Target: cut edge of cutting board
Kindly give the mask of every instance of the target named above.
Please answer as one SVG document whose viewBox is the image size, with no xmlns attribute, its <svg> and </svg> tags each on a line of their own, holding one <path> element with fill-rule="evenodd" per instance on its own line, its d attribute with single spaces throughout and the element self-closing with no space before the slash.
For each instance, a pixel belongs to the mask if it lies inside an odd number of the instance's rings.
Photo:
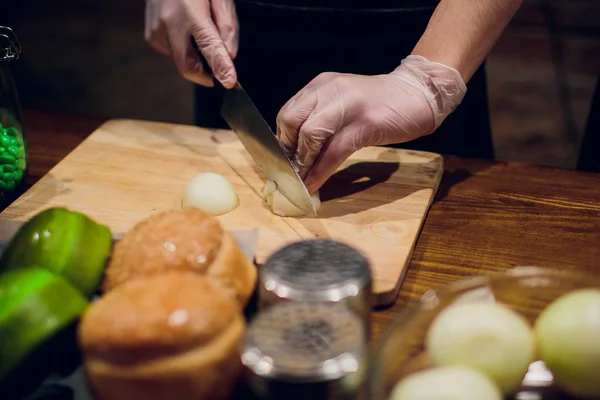
<svg viewBox="0 0 600 400">
<path fill-rule="evenodd" d="M 136 137 L 143 139 L 146 130 L 155 134 L 165 131 L 175 131 L 175 137 L 199 134 L 205 137 L 202 141 L 218 147 L 238 139 L 233 132 L 225 130 L 204 128 L 195 126 L 133 119 L 112 119 L 105 122 L 84 139 L 77 147 L 70 152 L 41 179 L 3 212 L 0 217 L 6 219 L 8 214 L 10 219 L 25 219 L 23 218 L 10 218 L 12 208 L 17 202 L 17 209 L 20 202 L 27 202 L 27 194 L 41 187 L 45 178 L 60 170 L 64 163 L 76 158 L 81 152 L 83 147 L 87 146 L 92 142 L 98 142 L 98 135 L 94 140 L 94 134 L 102 130 L 109 131 L 115 129 L 121 132 L 127 132 L 126 127 L 134 127 L 140 131 L 126 138 L 126 141 L 132 141 L 133 148 L 141 146 L 134 141 Z M 430 191 L 427 200 L 423 195 L 422 204 L 427 204 L 419 220 L 419 224 L 411 243 L 408 239 L 405 243 L 405 249 L 408 253 L 400 272 L 400 276 L 395 281 L 395 285 L 386 285 L 378 291 L 374 292 L 375 306 L 384 306 L 394 303 L 402 286 L 424 223 L 437 192 L 441 181 L 444 169 L 443 157 L 437 153 L 403 149 L 393 149 L 402 152 L 410 152 L 435 161 L 435 181 L 430 181 L 429 186 L 422 188 Z M 290 227 L 292 231 L 300 236 L 297 240 L 303 239 L 302 234 Z M 220 157 L 225 163 L 230 164 L 224 157 Z M 253 187 L 246 181 L 247 186 Z M 215 134 L 219 135 L 217 140 Z M 284 223 L 287 218 L 283 218 Z M 115 210 L 122 213 L 123 211 Z"/>
<path fill-rule="evenodd" d="M 440 154 L 431 152 L 419 151 L 421 153 L 426 153 L 439 156 L 439 160 L 440 164 L 435 185 L 432 189 L 428 204 L 420 223 L 410 251 L 406 259 L 405 264 L 395 287 L 391 290 L 387 291 L 383 291 L 374 296 L 375 302 L 374 307 L 384 307 L 393 305 L 396 301 L 413 258 L 414 251 L 421 235 L 423 226 L 429 214 L 432 205 L 439 188 L 443 176 L 444 168 L 444 159 Z"/>
</svg>

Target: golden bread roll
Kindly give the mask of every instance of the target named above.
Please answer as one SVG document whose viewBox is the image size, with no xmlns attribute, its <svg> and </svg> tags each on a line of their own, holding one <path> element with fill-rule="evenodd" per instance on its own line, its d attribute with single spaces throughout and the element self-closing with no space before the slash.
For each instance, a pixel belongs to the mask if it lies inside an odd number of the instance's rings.
<svg viewBox="0 0 600 400">
<path fill-rule="evenodd" d="M 135 279 L 121 285 L 94 302 L 84 313 L 79 327 L 78 338 L 83 357 L 85 373 L 94 397 L 99 400 L 217 400 L 227 398 L 232 392 L 241 371 L 239 348 L 245 331 L 245 324 L 236 299 L 215 281 L 189 271 L 171 271 Z"/>
<path fill-rule="evenodd" d="M 135 225 L 114 247 L 112 257 L 106 271 L 103 286 L 105 293 L 132 278 L 173 270 L 190 270 L 216 279 L 226 287 L 234 290 L 240 304 L 244 307 L 254 291 L 257 273 L 254 265 L 243 253 L 234 237 L 222 227 L 218 219 L 196 208 L 170 210 L 157 213 Z"/>
</svg>

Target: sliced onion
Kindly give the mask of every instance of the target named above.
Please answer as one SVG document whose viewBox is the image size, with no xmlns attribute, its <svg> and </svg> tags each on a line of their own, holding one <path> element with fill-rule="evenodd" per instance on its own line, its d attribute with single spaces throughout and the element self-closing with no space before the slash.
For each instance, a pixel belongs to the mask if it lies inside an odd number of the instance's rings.
<svg viewBox="0 0 600 400">
<path fill-rule="evenodd" d="M 268 180 L 263 188 L 262 193 L 263 199 L 270 211 L 274 214 L 283 217 L 300 217 L 305 215 L 304 212 L 293 204 L 278 190 L 275 182 L 271 180 Z M 321 204 L 319 192 L 317 191 L 311 195 L 311 199 L 317 211 L 320 209 Z"/>
</svg>

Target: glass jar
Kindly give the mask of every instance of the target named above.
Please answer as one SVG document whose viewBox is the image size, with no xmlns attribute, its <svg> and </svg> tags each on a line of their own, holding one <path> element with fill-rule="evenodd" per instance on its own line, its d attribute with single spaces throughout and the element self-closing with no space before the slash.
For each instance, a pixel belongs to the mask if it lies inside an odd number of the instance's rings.
<svg viewBox="0 0 600 400">
<path fill-rule="evenodd" d="M 456 282 L 439 290 L 425 292 L 419 301 L 413 303 L 400 312 L 375 348 L 370 362 L 367 381 L 367 388 L 370 400 L 390 400 L 394 388 L 401 379 L 413 373 L 431 368 L 425 341 L 426 334 L 437 315 L 446 308 L 458 301 L 479 301 L 484 300 L 501 302 L 519 313 L 532 325 L 541 312 L 551 303 L 559 297 L 574 290 L 600 287 L 600 278 L 558 269 L 549 269 L 534 267 L 518 267 L 506 272 L 468 278 Z M 519 390 L 508 398 L 512 400 L 532 399 L 537 400 L 548 400 L 571 399 L 556 387 L 551 373 L 539 359 L 531 364 Z"/>
<path fill-rule="evenodd" d="M 5 208 L 23 192 L 28 163 L 27 158 L 26 142 L 22 124 L 22 113 L 17 89 L 11 72 L 9 63 L 18 59 L 21 52 L 21 46 L 14 32 L 8 27 L 0 26 L 0 210 Z"/>
</svg>

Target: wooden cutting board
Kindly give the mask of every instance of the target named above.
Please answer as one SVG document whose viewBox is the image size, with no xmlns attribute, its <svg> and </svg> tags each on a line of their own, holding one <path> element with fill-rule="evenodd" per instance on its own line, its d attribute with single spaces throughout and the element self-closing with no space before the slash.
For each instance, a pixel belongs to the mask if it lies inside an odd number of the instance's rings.
<svg viewBox="0 0 600 400">
<path fill-rule="evenodd" d="M 274 251 L 288 243 L 305 238 L 323 237 L 336 239 L 352 245 L 363 252 L 370 259 L 374 276 L 374 290 L 378 305 L 387 305 L 395 300 L 423 222 L 436 191 L 443 171 L 443 158 L 437 154 L 379 147 L 366 148 L 355 153 L 321 189 L 322 206 L 318 219 L 302 218 L 281 218 L 272 214 L 263 204 L 260 195 L 265 179 L 234 134 L 229 131 L 211 130 L 190 126 L 132 120 L 112 120 L 103 125 L 1 214 L 0 218 L 24 220 L 49 207 L 62 206 L 83 212 L 117 232 L 123 232 L 152 213 L 168 208 L 179 207 L 184 186 L 200 172 L 214 172 L 224 175 L 232 182 L 240 198 L 240 205 L 231 213 L 218 217 L 226 229 L 259 229 L 257 263 L 261 263 Z"/>
</svg>

